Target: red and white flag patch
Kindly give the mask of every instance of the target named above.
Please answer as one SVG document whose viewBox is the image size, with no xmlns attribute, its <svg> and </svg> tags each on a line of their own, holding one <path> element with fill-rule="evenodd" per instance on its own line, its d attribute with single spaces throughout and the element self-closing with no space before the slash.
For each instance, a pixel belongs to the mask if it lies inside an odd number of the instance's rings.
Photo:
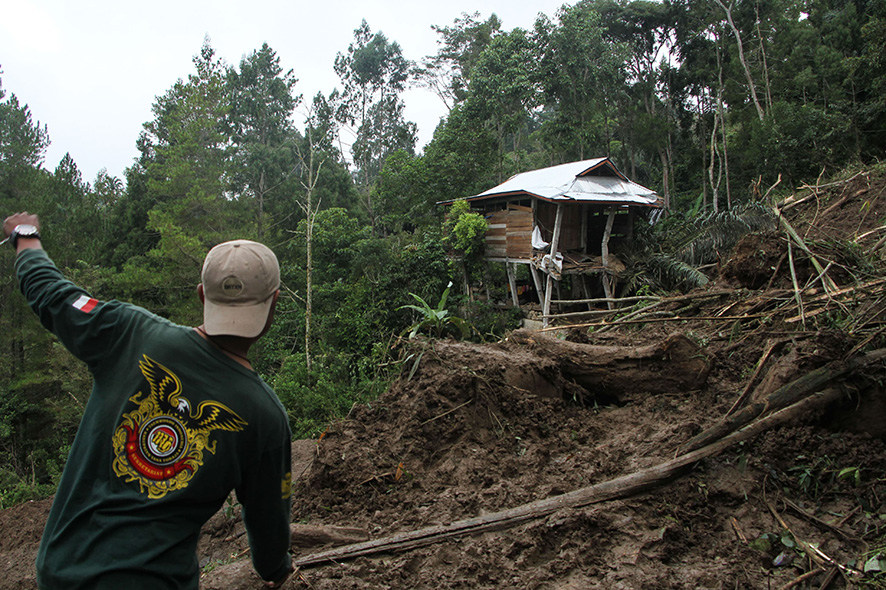
<svg viewBox="0 0 886 590">
<path fill-rule="evenodd" d="M 85 313 L 89 313 L 95 308 L 99 301 L 86 295 L 82 295 L 73 303 L 73 307 Z"/>
</svg>

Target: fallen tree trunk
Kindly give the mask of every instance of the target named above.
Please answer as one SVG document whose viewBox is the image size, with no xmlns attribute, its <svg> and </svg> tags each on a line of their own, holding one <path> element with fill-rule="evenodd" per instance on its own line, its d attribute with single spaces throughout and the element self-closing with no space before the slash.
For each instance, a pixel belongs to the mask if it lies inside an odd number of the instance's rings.
<svg viewBox="0 0 886 590">
<path fill-rule="evenodd" d="M 627 393 L 658 393 L 699 389 L 704 384 L 711 369 L 710 357 L 695 342 L 680 334 L 674 334 L 660 342 L 651 345 L 635 347 L 589 345 L 565 341 L 543 334 L 521 330 L 513 333 L 509 339 L 528 347 L 541 357 L 552 358 L 556 360 L 564 377 L 586 389 L 592 395 L 604 395 L 618 397 Z"/>
<path fill-rule="evenodd" d="M 460 521 L 446 525 L 433 526 L 384 538 L 324 551 L 293 560 L 296 567 L 304 567 L 379 553 L 412 549 L 456 537 L 507 528 L 554 513 L 559 510 L 584 506 L 633 495 L 674 479 L 698 461 L 716 455 L 732 445 L 751 438 L 764 431 L 829 404 L 841 396 L 840 389 L 832 388 L 819 393 L 815 393 L 788 407 L 758 420 L 742 429 L 704 447 L 653 467 L 598 484 L 510 509 Z"/>
<path fill-rule="evenodd" d="M 764 400 L 747 406 L 741 410 L 725 418 L 680 446 L 678 453 L 686 453 L 703 447 L 750 422 L 764 413 L 780 409 L 796 402 L 813 391 L 820 389 L 825 385 L 853 371 L 883 359 L 886 355 L 886 350 L 882 349 L 846 361 L 839 361 L 831 363 L 810 372 L 776 390 Z"/>
</svg>

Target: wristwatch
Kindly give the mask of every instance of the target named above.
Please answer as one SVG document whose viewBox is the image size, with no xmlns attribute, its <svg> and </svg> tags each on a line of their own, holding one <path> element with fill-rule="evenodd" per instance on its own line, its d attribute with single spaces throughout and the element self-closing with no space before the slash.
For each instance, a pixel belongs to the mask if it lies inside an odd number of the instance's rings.
<svg viewBox="0 0 886 590">
<path fill-rule="evenodd" d="M 19 224 L 14 228 L 9 237 L 10 244 L 15 250 L 17 247 L 17 242 L 19 237 L 34 238 L 40 239 L 39 229 L 31 224 Z"/>
</svg>

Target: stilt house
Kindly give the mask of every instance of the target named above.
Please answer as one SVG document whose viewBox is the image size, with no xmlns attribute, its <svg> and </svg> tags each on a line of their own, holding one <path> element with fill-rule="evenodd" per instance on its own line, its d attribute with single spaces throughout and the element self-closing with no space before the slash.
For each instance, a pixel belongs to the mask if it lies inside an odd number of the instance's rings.
<svg viewBox="0 0 886 590">
<path fill-rule="evenodd" d="M 595 275 L 601 277 L 604 294 L 609 299 L 619 271 L 625 268 L 609 251 L 617 241 L 630 238 L 635 217 L 640 215 L 648 217 L 662 208 L 662 200 L 655 192 L 629 180 L 607 157 L 564 164 L 517 174 L 505 182 L 479 194 L 467 198 L 473 210 L 484 215 L 488 223 L 485 256 L 488 260 L 506 264 L 513 304 L 519 305 L 513 264 L 525 264 L 529 266 L 547 325 L 553 299 L 552 295 L 564 275 L 575 275 L 586 298 L 589 294 L 588 277 Z"/>
</svg>

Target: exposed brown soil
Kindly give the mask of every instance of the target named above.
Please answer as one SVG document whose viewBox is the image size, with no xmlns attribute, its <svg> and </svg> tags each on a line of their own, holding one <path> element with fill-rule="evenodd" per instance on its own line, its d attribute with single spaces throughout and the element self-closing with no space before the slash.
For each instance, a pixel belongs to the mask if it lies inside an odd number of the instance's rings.
<svg viewBox="0 0 886 590">
<path fill-rule="evenodd" d="M 724 416 L 745 388 L 765 350 L 772 350 L 753 384 L 751 401 L 757 401 L 807 372 L 844 358 L 868 338 L 867 348 L 886 346 L 882 333 L 883 287 L 800 321 L 790 320 L 793 283 L 784 231 L 747 237 L 723 264 L 709 289 L 725 292 L 680 313 L 685 321 L 656 322 L 591 333 L 581 328 L 534 335 L 523 332 L 497 343 L 477 344 L 450 341 L 416 342 L 402 376 L 379 400 L 353 408 L 348 418 L 332 424 L 320 440 L 294 442 L 293 524 L 311 525 L 312 534 L 295 535 L 293 553 L 298 559 L 338 544 L 385 537 L 500 511 L 613 479 L 673 459 L 680 445 Z M 772 429 L 701 462 L 668 483 L 637 495 L 557 512 L 512 527 L 448 539 L 414 549 L 347 558 L 303 568 L 286 584 L 288 588 L 331 589 L 415 588 L 552 589 L 781 588 L 812 572 L 793 588 L 886 587 L 880 576 L 855 574 L 886 542 L 886 396 L 882 362 L 834 382 L 846 392 L 841 402 Z M 833 263 L 828 273 L 841 288 L 882 277 L 882 256 L 869 271 L 859 266 L 859 256 L 885 235 L 876 232 L 847 248 L 848 241 L 884 224 L 886 211 L 885 178 L 872 173 L 818 191 L 818 196 L 789 210 L 788 217 L 816 254 Z M 544 346 L 550 336 L 573 344 L 619 347 L 627 351 L 662 342 L 674 334 L 685 335 L 698 346 L 708 372 L 694 387 L 678 387 L 665 361 L 659 384 L 648 378 L 649 366 L 634 390 L 576 378 L 575 356 L 568 347 Z M 206 525 L 199 551 L 205 572 L 200 584 L 206 589 L 261 588 L 248 560 L 248 545 L 235 508 L 231 516 L 221 512 Z M 34 588 L 33 559 L 50 500 L 28 503 L 0 512 L 0 564 L 6 567 L 0 589 Z M 792 248 L 794 274 L 802 287 L 818 274 L 805 255 Z M 629 363 L 618 367 L 621 384 L 634 371 Z M 717 315 L 748 320 L 709 320 Z"/>
</svg>

